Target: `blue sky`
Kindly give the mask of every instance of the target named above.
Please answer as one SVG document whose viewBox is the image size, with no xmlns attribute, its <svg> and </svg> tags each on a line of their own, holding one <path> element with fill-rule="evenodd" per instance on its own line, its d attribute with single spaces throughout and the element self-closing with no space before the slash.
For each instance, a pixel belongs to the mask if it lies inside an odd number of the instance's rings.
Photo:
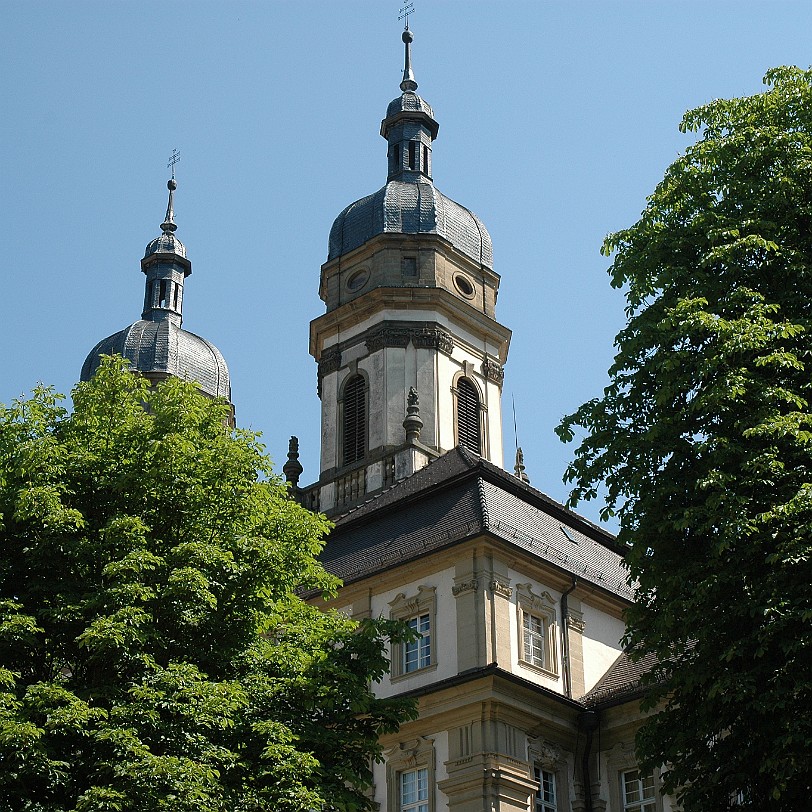
<svg viewBox="0 0 812 812">
<path fill-rule="evenodd" d="M 317 288 L 331 222 L 348 203 L 380 188 L 386 177 L 385 142 L 377 133 L 388 102 L 397 95 L 403 58 L 397 0 L 207 2 L 203 0 L 2 0 L 0 164 L 3 189 L 0 217 L 3 250 L 0 401 L 7 402 L 43 381 L 66 393 L 78 377 L 84 357 L 97 341 L 139 319 L 144 289 L 139 262 L 148 241 L 158 234 L 166 203 L 167 158 L 176 147 L 183 157 L 177 168 L 176 221 L 194 267 L 184 299 L 184 327 L 217 343 L 230 365 L 238 422 L 261 432 L 280 469 L 291 433 L 300 436 L 305 483 L 318 476 L 319 416 L 315 364 L 308 354 L 308 322 L 323 311 Z M 497 317 L 514 332 L 504 387 L 506 467 L 512 468 L 512 399 L 531 483 L 558 500 L 567 496 L 561 477 L 573 449 L 558 442 L 552 430 L 561 416 L 602 391 L 613 353 L 612 339 L 624 323 L 622 294 L 610 288 L 600 244 L 606 233 L 634 223 L 668 164 L 691 142 L 677 130 L 683 111 L 716 98 L 761 93 L 763 73 L 776 64 L 811 64 L 812 3 L 804 1 L 650 0 L 592 2 L 415 0 L 413 62 L 420 93 L 433 107 L 441 128 L 433 155 L 435 185 L 475 212 L 492 232 L 496 270 L 503 276 Z M 599 505 L 586 503 L 578 509 L 594 521 Z"/>
</svg>

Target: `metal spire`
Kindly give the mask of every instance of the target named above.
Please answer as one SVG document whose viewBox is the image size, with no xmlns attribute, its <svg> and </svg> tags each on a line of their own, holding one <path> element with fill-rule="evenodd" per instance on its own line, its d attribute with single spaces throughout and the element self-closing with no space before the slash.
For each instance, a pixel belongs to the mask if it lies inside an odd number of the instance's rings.
<svg viewBox="0 0 812 812">
<path fill-rule="evenodd" d="M 167 187 L 169 191 L 169 198 L 164 222 L 161 224 L 161 228 L 164 233 L 173 233 L 177 228 L 174 219 L 173 195 L 177 185 L 175 179 L 175 166 L 180 160 L 180 154 L 177 149 L 174 149 L 166 168 L 170 168 L 172 173 L 171 178 L 167 183 Z"/>
<path fill-rule="evenodd" d="M 411 60 L 410 45 L 414 38 L 412 33 L 409 28 L 408 20 L 409 14 L 414 11 L 412 2 L 408 2 L 401 11 L 401 17 L 398 19 L 405 19 L 405 27 L 402 35 L 402 39 L 405 45 L 405 59 L 403 77 L 400 87 L 402 91 L 415 91 L 418 86 L 413 73 L 411 65 Z"/>
</svg>

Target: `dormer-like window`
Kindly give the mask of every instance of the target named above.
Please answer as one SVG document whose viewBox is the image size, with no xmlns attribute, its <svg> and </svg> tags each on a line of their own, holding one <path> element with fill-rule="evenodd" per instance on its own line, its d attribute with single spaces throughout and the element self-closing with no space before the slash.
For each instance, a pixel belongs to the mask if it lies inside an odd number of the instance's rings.
<svg viewBox="0 0 812 812">
<path fill-rule="evenodd" d="M 462 376 L 457 383 L 457 443 L 462 446 L 478 454 L 482 454 L 482 440 L 480 406 L 478 392 L 474 382 Z"/>
<path fill-rule="evenodd" d="M 343 466 L 363 459 L 366 451 L 367 418 L 366 401 L 366 382 L 362 375 L 356 374 L 347 381 L 344 387 L 342 402 L 343 450 Z"/>
</svg>

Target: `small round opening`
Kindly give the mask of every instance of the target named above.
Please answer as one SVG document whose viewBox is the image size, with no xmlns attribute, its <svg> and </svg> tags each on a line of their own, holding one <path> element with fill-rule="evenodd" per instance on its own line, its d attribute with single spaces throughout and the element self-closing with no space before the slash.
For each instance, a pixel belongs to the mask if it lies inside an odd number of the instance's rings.
<svg viewBox="0 0 812 812">
<path fill-rule="evenodd" d="M 365 285 L 369 278 L 369 271 L 366 269 L 362 269 L 353 273 L 346 282 L 346 288 L 351 291 L 356 291 L 360 289 Z"/>
<path fill-rule="evenodd" d="M 456 288 L 465 298 L 472 298 L 474 295 L 474 287 L 471 281 L 465 276 L 461 274 L 456 274 L 453 279 Z"/>
</svg>

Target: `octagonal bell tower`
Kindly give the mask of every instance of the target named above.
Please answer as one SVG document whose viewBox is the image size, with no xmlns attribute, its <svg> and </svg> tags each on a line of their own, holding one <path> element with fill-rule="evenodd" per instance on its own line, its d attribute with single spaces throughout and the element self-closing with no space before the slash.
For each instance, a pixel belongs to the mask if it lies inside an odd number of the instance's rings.
<svg viewBox="0 0 812 812">
<path fill-rule="evenodd" d="M 318 364 L 318 387 L 322 405 L 321 473 L 308 505 L 333 514 L 406 476 L 459 444 L 496 464 L 502 466 L 501 391 L 511 332 L 494 319 L 500 276 L 494 272 L 490 235 L 475 214 L 442 194 L 433 183 L 432 147 L 440 129 L 431 107 L 419 95 L 411 64 L 412 31 L 403 31 L 405 63 L 400 95 L 390 103 L 380 129 L 387 142 L 387 183 L 376 192 L 353 203 L 338 215 L 330 232 L 328 257 L 321 269 L 320 294 L 327 311 L 310 324 L 310 351 Z"/>
</svg>

